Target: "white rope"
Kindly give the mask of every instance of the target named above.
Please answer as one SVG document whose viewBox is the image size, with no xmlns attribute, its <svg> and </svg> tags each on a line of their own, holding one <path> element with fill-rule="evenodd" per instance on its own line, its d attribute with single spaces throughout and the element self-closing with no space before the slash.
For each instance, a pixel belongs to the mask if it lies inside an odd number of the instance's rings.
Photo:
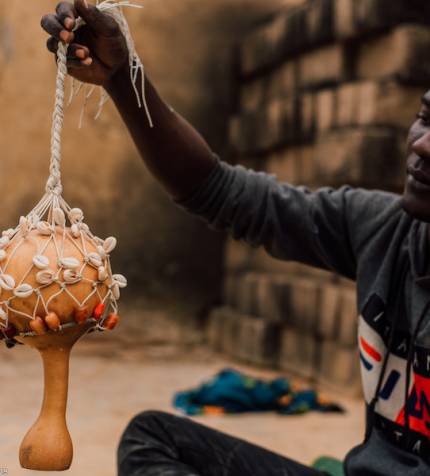
<svg viewBox="0 0 430 476">
<path fill-rule="evenodd" d="M 57 73 L 55 99 L 54 111 L 52 120 L 51 137 L 51 151 L 50 174 L 47 182 L 46 189 L 47 193 L 52 193 L 58 196 L 62 194 L 61 173 L 61 136 L 64 120 L 64 108 L 65 86 L 65 81 L 67 74 L 67 45 L 60 41 L 57 53 Z"/>
<path fill-rule="evenodd" d="M 67 73 L 67 55 L 68 45 L 60 41 L 57 53 L 57 72 L 55 101 L 51 133 L 51 151 L 50 174 L 46 187 L 46 192 L 60 196 L 62 192 L 61 175 L 61 136 L 64 120 L 65 84 Z M 126 0 L 122 1 L 105 0 L 97 3 L 97 8 L 109 15 L 117 22 L 126 42 L 129 54 L 130 78 L 135 93 L 139 108 L 144 107 L 150 126 L 153 127 L 153 123 L 145 97 L 145 69 L 137 53 L 128 23 L 122 11 L 122 7 L 143 8 Z M 92 86 L 90 90 L 86 89 L 84 100 L 78 127 L 82 127 L 83 117 L 87 102 L 96 87 Z M 95 119 L 100 117 L 103 107 L 108 99 L 107 93 L 102 89 L 97 113 Z M 73 82 L 69 103 L 81 88 L 80 84 L 76 92 Z M 85 24 L 81 17 L 76 22 L 75 30 Z M 141 76 L 141 93 L 137 85 L 139 71 Z"/>
</svg>

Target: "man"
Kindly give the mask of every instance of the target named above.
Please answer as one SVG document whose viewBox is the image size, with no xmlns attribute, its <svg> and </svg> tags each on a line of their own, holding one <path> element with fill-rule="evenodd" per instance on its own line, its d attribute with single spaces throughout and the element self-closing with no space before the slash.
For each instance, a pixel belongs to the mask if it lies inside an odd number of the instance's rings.
<svg viewBox="0 0 430 476">
<path fill-rule="evenodd" d="M 344 187 L 338 190 L 321 189 L 313 193 L 287 184 L 279 184 L 269 175 L 231 166 L 218 160 L 203 139 L 189 124 L 162 101 L 152 84 L 147 84 L 147 100 L 156 128 L 150 129 L 144 110 L 138 108 L 130 80 L 126 44 L 114 20 L 81 0 L 75 0 L 74 5 L 64 2 L 59 4 L 55 13 L 42 18 L 42 26 L 51 36 L 48 41 L 48 50 L 55 52 L 60 39 L 70 44 L 69 57 L 69 73 L 82 81 L 102 85 L 114 101 L 141 155 L 148 167 L 178 204 L 205 219 L 216 229 L 228 229 L 236 239 L 244 240 L 255 246 L 264 246 L 268 252 L 279 259 L 294 260 L 339 273 L 357 281 L 360 349 L 364 390 L 367 406 L 367 429 L 364 443 L 350 452 L 345 461 L 345 470 L 348 476 L 415 475 L 430 474 L 430 322 L 428 316 L 430 305 L 430 286 L 428 230 L 430 219 L 430 91 L 423 98 L 422 107 L 409 133 L 405 191 L 402 197 L 389 193 Z M 145 412 L 134 418 L 123 435 L 118 454 L 118 473 L 123 476 L 171 475 L 176 476 L 317 475 L 321 473 L 275 454 L 181 418 L 157 412 Z M 78 15 L 84 18 L 86 26 L 75 33 L 71 32 Z"/>
</svg>

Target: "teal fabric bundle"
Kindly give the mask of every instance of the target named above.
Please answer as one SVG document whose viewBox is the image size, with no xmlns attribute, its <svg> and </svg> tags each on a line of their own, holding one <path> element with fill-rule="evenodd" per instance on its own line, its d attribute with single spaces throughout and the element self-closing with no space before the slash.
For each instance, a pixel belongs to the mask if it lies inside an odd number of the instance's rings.
<svg viewBox="0 0 430 476">
<path fill-rule="evenodd" d="M 209 414 L 228 414 L 252 412 L 274 411 L 284 415 L 301 414 L 311 411 L 330 412 L 343 412 L 343 408 L 336 403 L 323 401 L 315 390 L 296 390 L 288 379 L 280 378 L 269 381 L 253 378 L 232 369 L 224 369 L 209 381 L 194 389 L 177 393 L 174 398 L 174 406 L 187 415 L 191 416 Z"/>
</svg>

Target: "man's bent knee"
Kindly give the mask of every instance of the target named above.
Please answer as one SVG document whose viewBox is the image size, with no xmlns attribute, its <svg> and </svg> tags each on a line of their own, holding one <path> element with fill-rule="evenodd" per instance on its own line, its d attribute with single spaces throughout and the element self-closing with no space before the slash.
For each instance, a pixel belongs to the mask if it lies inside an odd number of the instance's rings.
<svg viewBox="0 0 430 476">
<path fill-rule="evenodd" d="M 153 474 L 149 471 L 156 470 L 150 466 L 156 461 L 153 455 L 162 456 L 158 464 L 165 461 L 166 456 L 170 455 L 170 459 L 175 460 L 177 453 L 169 433 L 171 427 L 170 423 L 177 418 L 173 415 L 159 411 L 145 411 L 136 415 L 129 423 L 123 434 L 119 444 L 117 457 L 118 461 L 118 471 L 119 475 L 146 474 Z"/>
<path fill-rule="evenodd" d="M 134 416 L 130 422 L 128 426 L 130 427 L 151 425 L 154 424 L 158 424 L 171 420 L 175 416 L 166 412 L 159 411 L 153 410 L 148 410 L 140 413 Z"/>
</svg>

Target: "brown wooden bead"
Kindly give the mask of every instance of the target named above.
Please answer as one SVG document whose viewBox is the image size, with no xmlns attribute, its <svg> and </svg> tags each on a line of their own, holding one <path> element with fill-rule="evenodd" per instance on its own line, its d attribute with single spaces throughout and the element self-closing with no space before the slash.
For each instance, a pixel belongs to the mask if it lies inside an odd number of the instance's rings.
<svg viewBox="0 0 430 476">
<path fill-rule="evenodd" d="M 103 324 L 103 327 L 108 330 L 112 330 L 118 325 L 120 318 L 117 314 L 113 313 L 110 313 Z"/>
<path fill-rule="evenodd" d="M 74 317 L 75 321 L 79 324 L 81 324 L 85 323 L 90 316 L 89 306 L 83 306 L 76 309 L 75 308 Z"/>
<path fill-rule="evenodd" d="M 38 335 L 42 335 L 46 334 L 47 330 L 47 328 L 43 319 L 39 317 L 34 318 L 36 319 L 30 321 L 30 327 L 32 331 Z"/>
<path fill-rule="evenodd" d="M 51 312 L 46 315 L 45 320 L 46 323 L 49 328 L 50 329 L 55 331 L 59 329 L 61 326 L 61 322 L 57 314 L 53 312 Z"/>
</svg>

